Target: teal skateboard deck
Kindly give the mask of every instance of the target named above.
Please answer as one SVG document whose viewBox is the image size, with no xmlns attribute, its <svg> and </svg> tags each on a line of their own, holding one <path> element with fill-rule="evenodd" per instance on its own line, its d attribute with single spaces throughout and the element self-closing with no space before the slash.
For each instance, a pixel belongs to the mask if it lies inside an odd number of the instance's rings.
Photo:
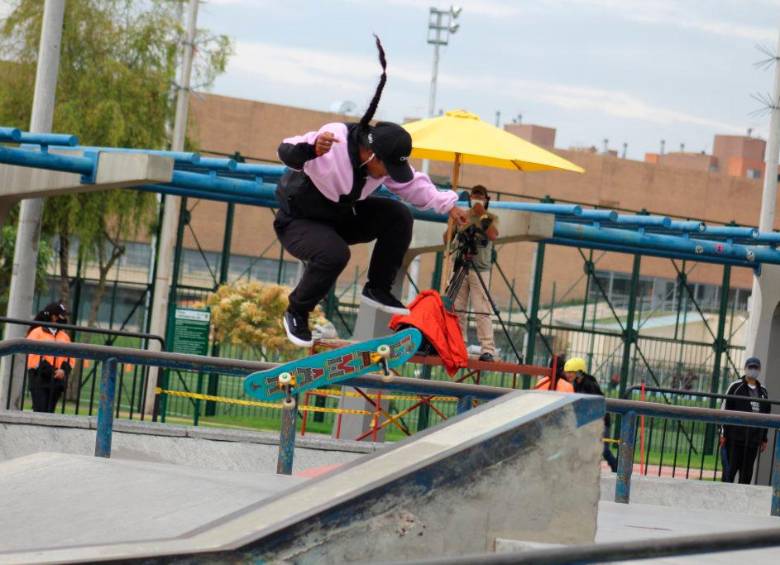
<svg viewBox="0 0 780 565">
<path fill-rule="evenodd" d="M 290 400 L 292 395 L 303 393 L 309 390 L 328 386 L 347 379 L 382 370 L 389 376 L 389 369 L 402 365 L 417 352 L 421 342 L 422 336 L 418 329 L 409 328 L 391 335 L 353 344 L 323 352 L 264 371 L 255 372 L 247 376 L 244 382 L 244 391 L 247 396 L 264 401 Z"/>
</svg>

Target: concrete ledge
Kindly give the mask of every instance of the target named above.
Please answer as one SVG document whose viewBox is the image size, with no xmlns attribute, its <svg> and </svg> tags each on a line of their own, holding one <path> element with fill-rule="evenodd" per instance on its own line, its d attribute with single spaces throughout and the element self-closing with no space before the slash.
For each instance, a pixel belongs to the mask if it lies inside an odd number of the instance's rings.
<svg viewBox="0 0 780 565">
<path fill-rule="evenodd" d="M 634 475 L 631 481 L 631 503 L 683 508 L 687 510 L 710 510 L 757 516 L 769 516 L 771 508 L 771 487 L 723 483 L 715 481 L 678 479 L 670 478 L 638 476 Z M 601 501 L 614 501 L 615 483 L 615 474 L 601 476 Z"/>
<path fill-rule="evenodd" d="M 119 459 L 182 465 L 207 470 L 275 473 L 279 439 L 278 432 L 267 432 L 172 425 L 136 420 L 114 420 L 112 459 Z M 89 455 L 94 454 L 96 417 L 76 416 L 9 411 L 0 413 L 0 461 L 21 457 L 41 452 Z M 312 436 L 296 439 L 294 472 L 345 464 L 362 455 L 383 449 L 385 445 L 332 439 L 327 437 Z"/>
<path fill-rule="evenodd" d="M 0 423 L 15 424 L 25 424 L 41 426 L 49 426 L 70 428 L 91 429 L 95 429 L 96 422 L 96 418 L 87 416 L 75 416 L 52 413 L 42 413 L 19 411 L 0 411 Z"/>
<path fill-rule="evenodd" d="M 153 422 L 149 422 L 134 420 L 114 420 L 113 425 L 113 429 L 114 433 L 142 434 L 149 435 L 171 437 L 187 437 L 189 427 L 178 425 L 172 425 Z"/>
<path fill-rule="evenodd" d="M 0 164 L 0 200 L 12 202 L 27 198 L 36 198 L 61 195 L 65 193 L 102 191 L 113 188 L 130 187 L 142 184 L 164 182 L 170 182 L 173 170 L 173 160 L 168 157 L 139 153 L 101 152 L 98 159 L 95 184 L 83 184 L 79 174 L 10 165 Z M 62 148 L 51 152 L 73 156 L 82 156 L 84 151 L 80 149 L 66 149 Z"/>
</svg>

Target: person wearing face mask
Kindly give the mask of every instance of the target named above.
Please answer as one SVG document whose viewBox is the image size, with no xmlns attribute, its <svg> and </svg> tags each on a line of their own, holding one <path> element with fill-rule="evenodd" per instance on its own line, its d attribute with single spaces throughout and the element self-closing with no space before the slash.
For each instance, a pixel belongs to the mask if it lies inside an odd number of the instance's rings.
<svg viewBox="0 0 780 565">
<path fill-rule="evenodd" d="M 289 340 L 298 347 L 312 346 L 312 336 L 308 322 L 310 312 L 324 299 L 349 261 L 351 245 L 376 241 L 361 300 L 377 309 L 394 314 L 409 314 L 409 310 L 391 292 L 391 287 L 411 242 L 413 219 L 407 205 L 395 199 L 370 196 L 382 186 L 415 207 L 449 215 L 457 223 L 465 222 L 466 211 L 456 207 L 457 195 L 454 191 L 439 191 L 426 174 L 414 171 L 408 162 L 412 147 L 411 135 L 398 124 L 387 122 L 371 124 L 386 81 L 386 61 L 381 42 L 376 38 L 382 72 L 379 84 L 366 112 L 358 123 L 328 123 L 318 130 L 283 140 L 278 149 L 279 158 L 289 169 L 280 180 L 276 193 L 279 207 L 274 223 L 275 233 L 286 250 L 305 263 L 304 275 L 289 296 L 289 306 L 282 319 Z"/>
<path fill-rule="evenodd" d="M 768 430 L 764 428 L 724 425 L 721 432 L 720 443 L 724 470 L 722 476 L 723 482 L 733 482 L 738 474 L 740 484 L 750 484 L 753 476 L 754 463 L 758 453 L 766 450 L 768 438 Z M 724 399 L 721 409 L 766 414 L 770 413 L 771 408 L 768 402 L 758 402 L 757 399 L 768 399 L 767 389 L 758 380 L 761 370 L 761 361 L 755 357 L 749 357 L 745 363 L 745 373 L 742 378 L 732 383 L 727 390 L 726 395 L 744 397 L 744 399 Z"/>
<path fill-rule="evenodd" d="M 487 211 L 490 199 L 486 187 L 476 184 L 470 191 L 470 208 L 468 212 L 467 223 L 460 227 L 459 232 L 455 237 L 463 237 L 466 230 L 471 230 L 476 240 L 476 254 L 467 258 L 472 261 L 467 275 L 463 280 L 453 303 L 453 308 L 459 319 L 463 336 L 467 342 L 468 305 L 470 301 L 475 318 L 478 338 L 480 346 L 480 361 L 493 361 L 496 353 L 492 321 L 490 313 L 491 307 L 487 294 L 479 278 L 479 273 L 487 273 L 491 270 L 494 242 L 498 236 L 497 217 Z M 456 267 L 458 260 L 464 259 L 456 257 Z"/>
<path fill-rule="evenodd" d="M 28 385 L 32 398 L 33 410 L 37 412 L 54 412 L 57 404 L 65 388 L 66 381 L 74 365 L 73 359 L 68 357 L 57 357 L 49 355 L 28 354 L 27 359 L 27 371 Z M 64 343 L 70 343 L 71 339 L 63 329 L 39 325 L 32 325 L 28 331 L 26 339 L 41 341 L 54 341 Z M 48 305 L 36 315 L 33 321 L 62 324 L 68 324 L 67 310 L 61 302 L 55 302 Z"/>
</svg>

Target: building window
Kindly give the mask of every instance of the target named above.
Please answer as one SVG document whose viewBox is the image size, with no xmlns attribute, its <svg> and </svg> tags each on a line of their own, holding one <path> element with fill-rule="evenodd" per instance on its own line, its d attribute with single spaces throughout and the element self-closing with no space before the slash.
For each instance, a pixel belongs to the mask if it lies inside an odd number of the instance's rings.
<svg viewBox="0 0 780 565">
<path fill-rule="evenodd" d="M 138 269 L 143 270 L 149 268 L 151 259 L 151 244 L 134 242 L 124 242 L 125 252 L 120 258 L 120 265 L 125 268 Z"/>
<path fill-rule="evenodd" d="M 688 291 L 679 288 L 676 281 L 658 277 L 640 277 L 637 293 L 637 307 L 644 311 L 673 311 L 680 305 L 683 309 L 694 310 L 695 307 L 690 299 Z M 614 308 L 626 308 L 628 304 L 631 284 L 630 274 L 606 271 L 598 271 L 594 274 L 600 283 L 601 290 L 594 280 L 590 286 L 588 299 L 590 303 L 604 300 L 603 288 Z M 720 297 L 720 286 L 690 282 L 691 291 L 699 307 L 704 311 L 715 312 L 719 309 Z M 750 289 L 739 289 L 731 288 L 729 294 L 729 310 L 733 307 L 738 311 L 746 311 Z"/>
<path fill-rule="evenodd" d="M 761 171 L 758 169 L 747 169 L 746 174 L 747 177 L 751 179 L 760 179 L 761 177 Z"/>
</svg>

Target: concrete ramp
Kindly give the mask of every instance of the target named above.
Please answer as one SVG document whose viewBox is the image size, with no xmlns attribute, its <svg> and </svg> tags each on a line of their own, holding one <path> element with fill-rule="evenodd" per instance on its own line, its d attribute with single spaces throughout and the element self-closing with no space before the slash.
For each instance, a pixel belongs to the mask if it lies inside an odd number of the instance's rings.
<svg viewBox="0 0 780 565">
<path fill-rule="evenodd" d="M 377 453 L 359 459 L 331 473 L 284 490 L 268 498 L 248 501 L 242 508 L 187 531 L 132 542 L 107 535 L 103 544 L 73 545 L 53 537 L 35 550 L 0 552 L 0 561 L 13 563 L 130 560 L 149 562 L 239 562 L 288 561 L 294 563 L 334 563 L 397 560 L 490 551 L 496 538 L 522 539 L 544 542 L 575 543 L 595 540 L 604 406 L 603 398 L 551 393 L 518 392 L 503 397 Z M 110 511 L 96 500 L 93 510 L 125 528 L 133 528 L 118 510 Z M 191 492 L 194 498 L 210 498 L 208 490 Z M 52 500 L 65 494 L 52 490 Z"/>
</svg>

